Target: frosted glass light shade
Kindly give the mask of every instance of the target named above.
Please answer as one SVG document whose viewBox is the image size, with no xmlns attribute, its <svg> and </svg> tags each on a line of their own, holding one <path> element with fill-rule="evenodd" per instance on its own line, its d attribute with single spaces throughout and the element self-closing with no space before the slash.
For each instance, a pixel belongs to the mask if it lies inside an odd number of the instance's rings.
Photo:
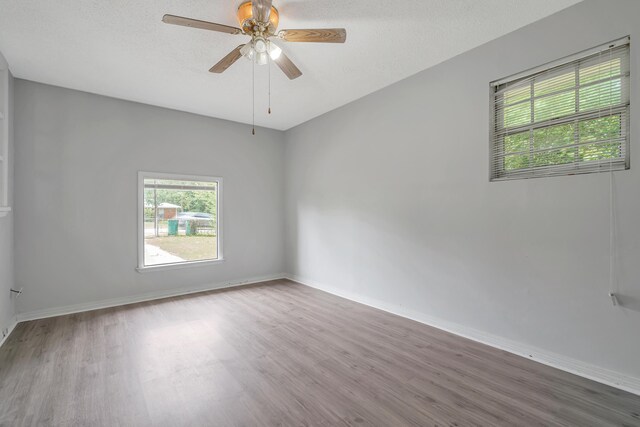
<svg viewBox="0 0 640 427">
<path fill-rule="evenodd" d="M 266 65 L 268 61 L 268 57 L 266 52 L 261 52 L 256 54 L 256 58 L 255 60 L 257 65 Z"/>
<path fill-rule="evenodd" d="M 247 43 L 240 51 L 241 55 L 250 60 L 254 57 L 255 52 L 253 48 L 252 43 Z"/>
<path fill-rule="evenodd" d="M 254 42 L 254 47 L 255 51 L 259 53 L 263 53 L 267 51 L 267 44 L 265 40 L 261 38 L 256 38 Z"/>
<path fill-rule="evenodd" d="M 280 56 L 282 52 L 281 48 L 280 48 L 272 42 L 268 42 L 268 48 L 269 54 L 272 60 L 277 60 Z"/>
</svg>

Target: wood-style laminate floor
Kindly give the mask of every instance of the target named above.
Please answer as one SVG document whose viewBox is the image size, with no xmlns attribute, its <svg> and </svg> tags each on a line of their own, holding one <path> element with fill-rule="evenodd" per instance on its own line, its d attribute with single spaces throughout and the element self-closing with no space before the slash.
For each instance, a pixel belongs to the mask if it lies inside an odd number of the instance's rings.
<svg viewBox="0 0 640 427">
<path fill-rule="evenodd" d="M 0 425 L 5 426 L 264 426 L 456 426 L 479 425 L 540 426 L 569 425 L 575 426 L 640 425 L 640 397 L 359 304 L 284 280 L 261 285 L 211 292 L 29 322 L 19 324 L 0 351 Z"/>
</svg>

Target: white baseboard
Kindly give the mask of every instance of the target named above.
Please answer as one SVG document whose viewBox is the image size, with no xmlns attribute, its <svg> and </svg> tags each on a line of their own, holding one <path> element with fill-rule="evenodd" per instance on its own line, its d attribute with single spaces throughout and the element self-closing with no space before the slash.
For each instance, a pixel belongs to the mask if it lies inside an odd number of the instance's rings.
<svg viewBox="0 0 640 427">
<path fill-rule="evenodd" d="M 227 282 L 202 285 L 194 287 L 169 290 L 165 290 L 130 296 L 65 306 L 27 312 L 17 314 L 17 321 L 20 322 L 40 319 L 107 308 L 160 299 L 214 290 L 236 287 L 285 278 L 284 274 L 273 275 L 249 278 Z"/>
<path fill-rule="evenodd" d="M 640 379 L 599 367 L 565 356 L 557 354 L 528 345 L 510 340 L 478 330 L 429 316 L 423 313 L 408 310 L 402 307 L 367 298 L 361 295 L 343 291 L 309 279 L 295 275 L 285 274 L 286 278 L 292 281 L 330 293 L 365 305 L 416 321 L 477 342 L 515 354 L 564 371 L 635 394 L 640 396 Z"/>
<path fill-rule="evenodd" d="M 16 316 L 14 316 L 11 320 L 9 325 L 8 326 L 8 332 L 6 336 L 0 338 L 0 347 L 5 343 L 17 325 L 18 321 Z"/>
</svg>

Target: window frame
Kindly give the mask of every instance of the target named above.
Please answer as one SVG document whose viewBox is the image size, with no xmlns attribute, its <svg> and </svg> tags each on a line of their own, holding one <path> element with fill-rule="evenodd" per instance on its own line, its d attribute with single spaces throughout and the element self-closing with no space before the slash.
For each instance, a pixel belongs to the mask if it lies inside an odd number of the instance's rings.
<svg viewBox="0 0 640 427">
<path fill-rule="evenodd" d="M 138 171 L 138 189 L 137 193 L 138 201 L 137 227 L 138 253 L 137 271 L 142 273 L 145 272 L 184 268 L 200 266 L 209 266 L 218 264 L 224 262 L 223 249 L 223 178 L 219 177 L 196 175 L 157 172 Z M 186 261 L 178 263 L 153 265 L 145 266 L 144 253 L 144 241 L 145 237 L 144 218 L 144 183 L 145 179 L 160 179 L 173 180 L 192 181 L 213 182 L 217 182 L 216 199 L 216 227 L 217 253 L 218 257 L 215 259 L 190 261 Z"/>
<path fill-rule="evenodd" d="M 501 132 L 497 128 L 499 120 L 504 120 L 504 107 L 500 118 L 496 101 L 497 93 L 503 85 L 514 84 L 533 78 L 543 73 L 547 74 L 556 72 L 569 65 L 573 65 L 577 75 L 580 69 L 580 63 L 601 52 L 606 59 L 606 51 L 626 46 L 628 50 L 626 58 L 629 74 L 631 66 L 631 39 L 629 35 L 624 37 L 577 53 L 512 75 L 492 82 L 489 86 L 490 93 L 489 100 L 490 129 L 489 152 L 489 181 L 493 182 L 561 176 L 566 176 L 591 173 L 609 172 L 609 168 L 598 167 L 588 162 L 552 165 L 546 166 L 549 171 L 545 173 L 536 174 L 534 168 L 529 167 L 527 172 L 522 169 L 517 169 L 511 172 L 505 172 L 504 166 L 494 165 L 496 157 L 500 155 L 504 158 L 504 136 L 498 141 L 498 136 Z M 609 117 L 620 114 L 620 125 L 624 130 L 626 141 L 622 143 L 625 156 L 611 160 L 617 165 L 612 171 L 630 170 L 631 110 L 631 76 L 627 74 L 627 89 L 628 102 L 626 107 L 616 106 L 611 110 L 612 114 L 601 115 L 592 113 L 581 113 L 584 117 L 580 118 L 580 111 L 552 123 L 537 127 L 535 121 L 524 127 L 528 127 L 532 130 L 543 129 L 566 123 L 579 123 L 586 120 Z M 535 112 L 533 108 L 534 97 L 532 92 L 530 101 L 532 105 L 531 114 Z M 581 86 L 576 85 L 574 89 L 577 93 Z M 624 163 L 624 169 L 618 166 Z"/>
</svg>

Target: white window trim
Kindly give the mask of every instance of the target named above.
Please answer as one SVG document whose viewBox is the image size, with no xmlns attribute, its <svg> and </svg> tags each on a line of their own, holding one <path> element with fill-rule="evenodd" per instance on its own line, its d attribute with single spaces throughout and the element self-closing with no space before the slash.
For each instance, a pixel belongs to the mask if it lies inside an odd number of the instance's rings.
<svg viewBox="0 0 640 427">
<path fill-rule="evenodd" d="M 223 177 L 218 177 L 152 172 L 138 171 L 138 214 L 137 218 L 138 224 L 138 265 L 136 269 L 140 273 L 201 266 L 209 266 L 224 263 L 223 250 Z M 217 197 L 216 210 L 216 229 L 218 258 L 213 260 L 192 261 L 188 261 L 172 264 L 165 264 L 146 266 L 144 264 L 144 179 L 168 179 L 190 181 L 195 181 L 216 182 L 217 186 L 216 197 Z"/>
</svg>

